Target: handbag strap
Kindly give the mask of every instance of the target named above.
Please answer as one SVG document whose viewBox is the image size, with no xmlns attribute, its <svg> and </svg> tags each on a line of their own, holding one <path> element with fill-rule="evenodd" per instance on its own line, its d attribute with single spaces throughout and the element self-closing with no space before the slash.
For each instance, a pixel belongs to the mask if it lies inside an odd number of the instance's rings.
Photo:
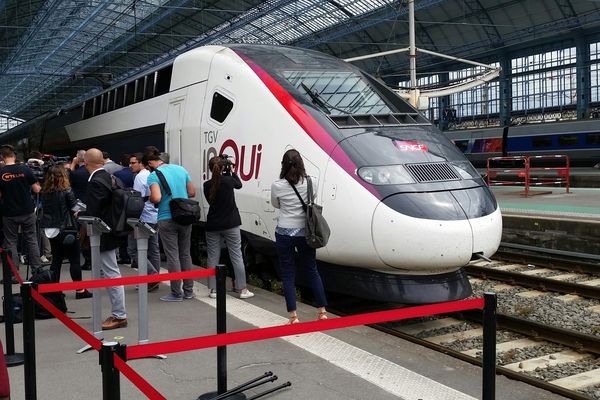
<svg viewBox="0 0 600 400">
<path fill-rule="evenodd" d="M 304 177 L 307 179 L 307 191 L 308 203 L 309 205 L 313 205 L 314 203 L 314 197 L 311 177 L 309 176 Z"/>
<path fill-rule="evenodd" d="M 302 209 L 303 209 L 305 213 L 307 210 L 307 205 L 302 198 L 300 194 L 295 186 L 291 181 L 287 180 L 288 182 L 291 186 L 299 199 L 302 205 Z M 312 185 L 309 177 L 308 176 L 306 177 L 307 181 L 307 188 L 308 198 L 309 204 L 312 204 Z"/>
<path fill-rule="evenodd" d="M 163 173 L 157 169 L 155 171 L 159 180 L 164 188 L 168 196 L 172 196 L 172 193 L 169 185 Z"/>
</svg>

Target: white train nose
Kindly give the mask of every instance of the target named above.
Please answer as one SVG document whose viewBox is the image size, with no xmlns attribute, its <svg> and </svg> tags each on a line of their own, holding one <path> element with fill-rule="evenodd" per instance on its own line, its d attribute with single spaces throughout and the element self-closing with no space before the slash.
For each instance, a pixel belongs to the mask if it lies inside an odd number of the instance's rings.
<svg viewBox="0 0 600 400">
<path fill-rule="evenodd" d="M 417 218 L 404 215 L 381 202 L 376 208 L 372 220 L 372 234 L 373 244 L 380 259 L 387 265 L 400 271 L 404 270 L 412 274 L 428 274 L 432 272 L 436 274 L 453 271 L 469 262 L 473 249 L 473 236 L 471 226 L 468 220 L 438 220 Z"/>
</svg>

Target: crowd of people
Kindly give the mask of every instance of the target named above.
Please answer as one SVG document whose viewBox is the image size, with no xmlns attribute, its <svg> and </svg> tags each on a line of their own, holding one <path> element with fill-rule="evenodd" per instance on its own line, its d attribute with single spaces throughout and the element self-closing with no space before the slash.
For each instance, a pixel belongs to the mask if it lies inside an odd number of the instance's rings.
<svg viewBox="0 0 600 400">
<path fill-rule="evenodd" d="M 33 151 L 26 162 L 18 162 L 14 147 L 0 144 L 0 196 L 3 248 L 11 251 L 13 263 L 18 267 L 25 256 L 33 275 L 42 270 L 45 261 L 50 261 L 50 270 L 54 281 L 59 283 L 64 259 L 68 260 L 71 278 L 73 282 L 82 281 L 82 271 L 91 269 L 91 251 L 85 227 L 79 224 L 77 218 L 83 214 L 111 221 L 115 183 L 124 188 L 132 188 L 144 198 L 144 206 L 139 219 L 159 231 L 149 238 L 147 256 L 148 274 L 158 274 L 161 266 L 161 244 L 166 260 L 166 269 L 170 272 L 188 271 L 194 267 L 190 254 L 192 226 L 175 222 L 169 205 L 172 199 L 195 198 L 196 190 L 186 169 L 179 165 L 169 163 L 169 155 L 151 146 L 138 153 L 124 155 L 118 164 L 107 153 L 95 148 L 79 150 L 73 159 L 50 157 Z M 296 253 L 306 272 L 319 307 L 317 319 L 326 319 L 326 297 L 316 263 L 316 253 L 304 240 L 304 213 L 301 196 L 307 198 L 307 179 L 302 158 L 296 150 L 288 150 L 283 157 L 280 178 L 271 187 L 271 202 L 280 212 L 275 235 L 286 304 L 290 324 L 300 322 L 296 313 L 295 260 Z M 208 268 L 214 268 L 220 261 L 222 243 L 225 243 L 234 272 L 232 288 L 243 300 L 255 296 L 248 288 L 241 248 L 241 220 L 234 193 L 243 186 L 235 171 L 235 167 L 225 155 L 209 159 L 211 177 L 203 185 L 203 193 L 210 207 L 204 227 L 206 234 Z M 101 235 L 99 260 L 94 260 L 103 278 L 120 278 L 123 265 L 137 266 L 137 245 L 132 233 L 111 232 Z M 111 305 L 111 314 L 102 324 L 103 331 L 127 326 L 124 286 L 107 287 Z M 164 302 L 178 302 L 194 298 L 194 280 L 171 280 L 169 293 L 159 297 Z M 75 291 L 75 299 L 85 299 L 93 296 L 86 288 Z M 208 281 L 210 298 L 216 297 L 215 279 Z M 159 290 L 159 283 L 151 283 L 146 290 L 153 292 Z"/>
</svg>

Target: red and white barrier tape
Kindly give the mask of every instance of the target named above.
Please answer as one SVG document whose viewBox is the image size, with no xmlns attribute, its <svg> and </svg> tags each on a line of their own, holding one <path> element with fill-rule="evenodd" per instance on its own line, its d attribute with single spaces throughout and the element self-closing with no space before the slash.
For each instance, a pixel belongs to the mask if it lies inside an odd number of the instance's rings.
<svg viewBox="0 0 600 400">
<path fill-rule="evenodd" d="M 290 325 L 276 326 L 207 336 L 137 345 L 127 346 L 127 360 L 145 358 L 161 354 L 165 354 L 223 346 L 300 334 L 344 328 L 360 325 L 366 325 L 391 321 L 479 308 L 483 308 L 484 304 L 483 298 L 478 298 L 401 309 L 377 312 L 324 320 L 301 323 Z"/>
<path fill-rule="evenodd" d="M 42 284 L 38 286 L 38 293 L 45 293 L 69 290 L 90 289 L 125 285 L 129 285 L 164 281 L 175 280 L 199 278 L 204 277 L 215 276 L 215 269 L 201 269 L 189 271 L 141 276 L 124 277 L 109 279 L 90 280 L 73 282 Z"/>
<path fill-rule="evenodd" d="M 7 257 L 8 263 L 12 271 L 18 282 L 18 283 L 22 285 L 24 281 L 23 280 L 13 262 L 11 257 Z M 0 249 L 0 252 L 6 252 L 2 249 Z M 7 255 L 9 254 L 7 253 L 6 253 Z"/>
<path fill-rule="evenodd" d="M 166 400 L 166 398 L 161 394 L 147 381 L 133 369 L 123 360 L 116 354 L 114 354 L 114 363 L 121 373 L 131 381 L 148 399 L 153 400 Z"/>
</svg>

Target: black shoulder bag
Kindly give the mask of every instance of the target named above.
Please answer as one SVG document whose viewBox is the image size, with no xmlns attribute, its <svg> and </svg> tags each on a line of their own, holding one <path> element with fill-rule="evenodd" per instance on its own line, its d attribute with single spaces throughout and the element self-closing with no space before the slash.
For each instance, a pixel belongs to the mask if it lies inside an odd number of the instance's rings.
<svg viewBox="0 0 600 400">
<path fill-rule="evenodd" d="M 294 184 L 289 181 L 288 182 L 292 187 L 296 194 L 302 204 L 302 207 L 306 214 L 305 229 L 305 238 L 309 247 L 316 249 L 326 246 L 327 243 L 330 236 L 330 229 L 326 221 L 322 215 L 322 207 L 314 203 L 314 198 L 311 179 L 307 175 L 307 188 L 308 204 L 305 203 Z"/>
<path fill-rule="evenodd" d="M 190 225 L 198 221 L 200 217 L 200 209 L 199 202 L 191 199 L 182 198 L 170 199 L 169 206 L 173 221 L 181 225 Z M 168 196 L 173 196 L 169 185 L 161 171 L 157 169 L 155 171 Z"/>
</svg>

